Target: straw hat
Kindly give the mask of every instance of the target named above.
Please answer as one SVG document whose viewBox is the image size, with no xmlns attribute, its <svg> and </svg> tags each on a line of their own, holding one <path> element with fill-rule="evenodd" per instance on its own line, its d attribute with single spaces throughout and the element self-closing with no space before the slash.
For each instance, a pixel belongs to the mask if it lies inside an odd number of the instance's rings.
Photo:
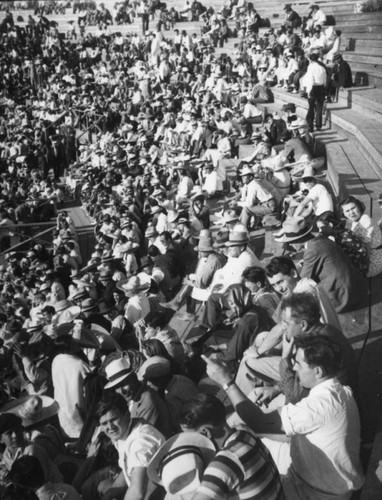
<svg viewBox="0 0 382 500">
<path fill-rule="evenodd" d="M 312 232 L 313 226 L 307 222 L 304 218 L 300 217 L 288 217 L 284 222 L 282 226 L 283 235 L 279 237 L 273 239 L 277 242 L 285 243 L 298 241 L 306 236 Z"/>
<path fill-rule="evenodd" d="M 180 498 L 185 499 L 191 498 L 200 485 L 204 471 L 209 463 L 213 458 L 217 451 L 212 441 L 204 435 L 194 432 L 183 432 L 174 436 L 165 442 L 156 453 L 151 460 L 147 471 L 150 479 L 156 484 L 163 486 L 167 493 L 166 498 Z"/>
<path fill-rule="evenodd" d="M 222 229 L 217 232 L 215 236 L 215 240 L 213 244 L 214 249 L 215 248 L 219 248 L 224 247 L 229 238 L 229 230 L 227 229 Z"/>
<path fill-rule="evenodd" d="M 122 382 L 128 379 L 129 376 L 134 372 L 131 365 L 130 361 L 128 357 L 121 357 L 123 358 L 116 359 L 112 361 L 105 367 L 105 371 L 106 377 L 108 381 L 104 388 L 105 389 L 109 389 L 114 387 L 118 385 Z"/>
<path fill-rule="evenodd" d="M 228 240 L 225 244 L 226 247 L 239 246 L 248 244 L 248 233 L 245 231 L 230 231 Z"/>
<path fill-rule="evenodd" d="M 32 395 L 22 397 L 7 403 L 1 408 L 0 413 L 11 413 L 18 416 L 22 419 L 22 425 L 25 427 L 30 427 L 50 418 L 57 414 L 59 410 L 59 404 L 52 398 L 42 395 Z"/>
<path fill-rule="evenodd" d="M 203 237 L 199 239 L 198 247 L 197 245 L 194 249 L 197 251 L 202 252 L 211 252 L 214 250 L 213 246 L 213 242 L 211 237 Z"/>
<path fill-rule="evenodd" d="M 254 173 L 252 169 L 248 166 L 247 165 L 239 172 L 239 176 L 254 175 Z"/>
<path fill-rule="evenodd" d="M 145 291 L 149 289 L 151 283 L 141 279 L 141 277 L 137 275 L 130 278 L 126 280 L 122 280 L 117 283 L 117 288 L 121 290 L 126 293 L 129 293 L 133 295 L 140 292 Z"/>
</svg>

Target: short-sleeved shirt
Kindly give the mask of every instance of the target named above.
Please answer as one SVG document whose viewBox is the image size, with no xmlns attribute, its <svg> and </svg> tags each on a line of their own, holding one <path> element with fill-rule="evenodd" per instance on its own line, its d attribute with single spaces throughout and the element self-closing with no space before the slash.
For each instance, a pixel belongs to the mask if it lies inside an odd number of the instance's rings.
<svg viewBox="0 0 382 500">
<path fill-rule="evenodd" d="M 318 216 L 327 211 L 333 212 L 333 201 L 332 197 L 327 189 L 321 184 L 317 184 L 309 190 L 308 197 L 313 202 L 314 215 Z"/>
<path fill-rule="evenodd" d="M 197 491 L 210 498 L 231 499 L 245 499 L 280 500 L 285 498 L 277 468 L 269 452 L 260 440 L 247 430 L 242 429 L 234 431 L 226 440 L 222 448 L 208 466 L 204 473 L 201 486 Z"/>
<path fill-rule="evenodd" d="M 127 484 L 130 485 L 130 480 L 133 469 L 137 467 L 148 467 L 150 460 L 165 440 L 162 434 L 155 428 L 151 425 L 144 423 L 144 421 L 137 421 L 134 425 L 127 439 L 123 440 L 118 440 L 115 445 L 119 455 L 118 463 L 123 472 Z"/>
</svg>

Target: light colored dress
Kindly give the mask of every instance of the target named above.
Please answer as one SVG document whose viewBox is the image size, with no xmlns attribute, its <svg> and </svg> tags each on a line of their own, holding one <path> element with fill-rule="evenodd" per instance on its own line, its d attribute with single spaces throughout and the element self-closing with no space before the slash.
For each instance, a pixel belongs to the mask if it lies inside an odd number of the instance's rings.
<svg viewBox="0 0 382 500">
<path fill-rule="evenodd" d="M 368 274 L 368 277 L 378 276 L 382 271 L 382 232 L 379 226 L 373 222 L 367 214 L 363 214 L 358 222 L 353 222 L 351 228 L 354 233 L 364 241 L 370 257 L 370 262 Z"/>
</svg>

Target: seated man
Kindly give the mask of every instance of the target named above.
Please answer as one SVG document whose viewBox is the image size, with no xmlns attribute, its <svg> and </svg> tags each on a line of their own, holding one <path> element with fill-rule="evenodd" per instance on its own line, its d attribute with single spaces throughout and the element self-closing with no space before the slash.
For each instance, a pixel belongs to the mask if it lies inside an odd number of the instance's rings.
<svg viewBox="0 0 382 500">
<path fill-rule="evenodd" d="M 351 386 L 354 391 L 357 387 L 357 375 L 355 355 L 350 343 L 341 331 L 331 326 L 320 323 L 320 308 L 317 299 L 309 293 L 294 293 L 283 299 L 281 304 L 283 331 L 284 337 L 288 343 L 302 336 L 320 336 L 324 335 L 331 338 L 340 346 L 342 359 L 340 370 L 336 377 L 344 384 Z M 304 394 L 293 372 L 290 360 L 283 351 L 276 355 L 278 350 L 274 349 L 273 354 L 255 359 L 250 357 L 250 352 L 240 366 L 236 379 L 238 386 L 248 392 L 251 380 L 245 380 L 249 377 L 253 379 L 257 377 L 262 378 L 264 374 L 266 379 L 271 378 L 279 384 L 274 388 L 270 397 L 274 397 L 281 392 L 285 394 L 287 402 L 298 402 Z M 285 345 L 282 350 L 285 351 Z"/>
<path fill-rule="evenodd" d="M 100 427 L 113 442 L 118 452 L 121 471 L 115 479 L 107 479 L 98 484 L 98 490 L 101 495 L 107 494 L 108 498 L 122 498 L 126 500 L 144 500 L 149 484 L 147 473 L 147 468 L 151 459 L 164 441 L 162 434 L 152 426 L 139 419 L 132 421 L 127 404 L 123 396 L 114 393 L 103 397 L 99 404 L 98 415 Z"/>
<path fill-rule="evenodd" d="M 241 200 L 239 203 L 243 208 L 240 218 L 240 221 L 246 228 L 250 220 L 251 216 L 255 216 L 255 226 L 263 217 L 263 216 L 276 213 L 278 208 L 277 201 L 272 191 L 265 187 L 261 180 L 255 177 L 255 173 L 249 166 L 245 166 L 239 175 L 240 175 L 243 181 L 244 185 L 241 192 Z"/>
<path fill-rule="evenodd" d="M 303 264 L 301 271 L 301 276 L 312 279 L 322 287 L 329 297 L 334 307 L 338 313 L 350 310 L 358 304 L 363 293 L 367 293 L 365 287 L 366 283 L 365 279 L 360 272 L 354 267 L 349 259 L 343 252 L 339 246 L 327 237 L 321 234 L 314 236 L 312 232 L 313 227 L 306 220 L 296 217 L 286 219 L 283 225 L 284 235 L 276 240 L 280 242 L 287 242 L 300 249 L 304 247 Z"/>
<path fill-rule="evenodd" d="M 350 499 L 352 492 L 362 488 L 364 478 L 359 457 L 360 447 L 360 424 L 357 406 L 350 388 L 341 384 L 336 378 L 340 365 L 340 348 L 331 338 L 308 336 L 297 340 L 288 347 L 294 349 L 294 368 L 301 385 L 311 392 L 297 404 L 289 403 L 275 411 L 264 414 L 257 404 L 250 402 L 235 384 L 229 370 L 223 365 L 203 357 L 207 364 L 207 375 L 221 385 L 227 393 L 238 414 L 247 425 L 257 433 L 280 432 L 281 426 L 291 442 L 263 438 L 263 442 L 269 449 L 282 476 L 282 482 L 287 500 L 304 500 L 308 499 L 323 500 L 329 498 Z"/>
</svg>

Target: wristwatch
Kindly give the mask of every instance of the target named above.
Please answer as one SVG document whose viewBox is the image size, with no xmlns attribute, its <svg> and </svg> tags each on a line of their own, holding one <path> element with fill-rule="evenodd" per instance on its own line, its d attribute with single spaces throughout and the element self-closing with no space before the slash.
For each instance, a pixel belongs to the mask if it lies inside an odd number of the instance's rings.
<svg viewBox="0 0 382 500">
<path fill-rule="evenodd" d="M 230 387 L 235 383 L 235 379 L 231 379 L 229 382 L 225 383 L 222 387 L 224 391 L 227 391 L 229 388 Z"/>
</svg>

